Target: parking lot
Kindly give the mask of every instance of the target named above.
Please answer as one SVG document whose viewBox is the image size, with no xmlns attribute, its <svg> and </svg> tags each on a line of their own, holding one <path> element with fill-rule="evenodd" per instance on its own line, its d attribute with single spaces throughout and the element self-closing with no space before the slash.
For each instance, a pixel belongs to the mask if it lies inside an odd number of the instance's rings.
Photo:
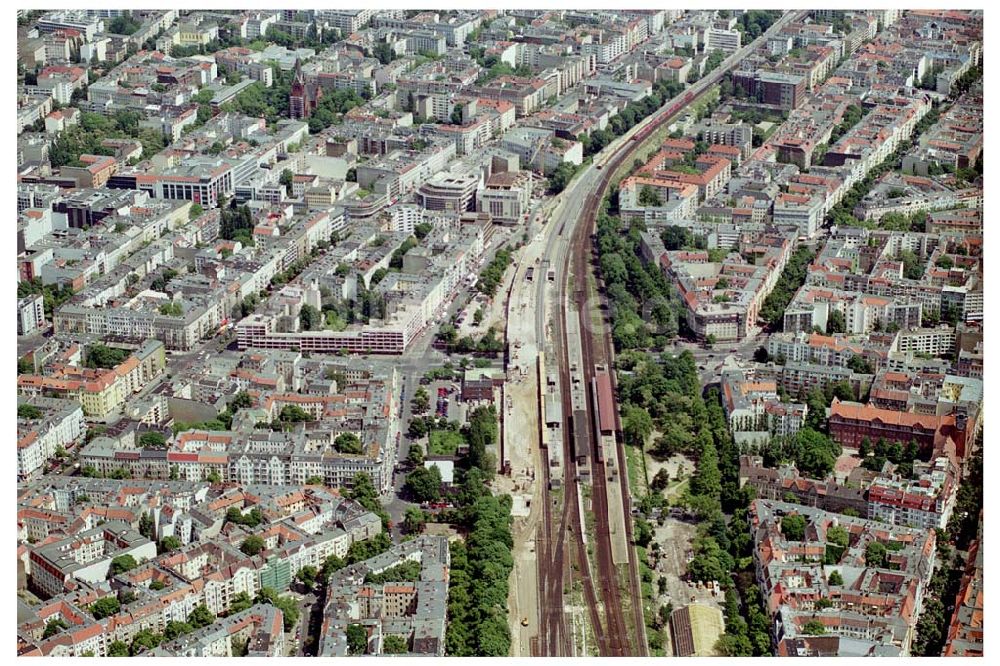
<svg viewBox="0 0 1000 666">
<path fill-rule="evenodd" d="M 666 578 L 667 584 L 666 593 L 657 597 L 656 602 L 659 606 L 670 602 L 676 608 L 695 602 L 721 608 L 724 599 L 721 593 L 715 595 L 711 588 L 689 583 L 684 579 L 687 563 L 692 558 L 691 542 L 697 531 L 697 524 L 670 516 L 666 516 L 662 526 L 654 522 L 654 542 L 659 543 L 659 549 L 649 549 L 650 565 L 654 572 L 654 581 L 661 576 Z M 654 590 L 659 589 L 654 584 Z"/>
</svg>

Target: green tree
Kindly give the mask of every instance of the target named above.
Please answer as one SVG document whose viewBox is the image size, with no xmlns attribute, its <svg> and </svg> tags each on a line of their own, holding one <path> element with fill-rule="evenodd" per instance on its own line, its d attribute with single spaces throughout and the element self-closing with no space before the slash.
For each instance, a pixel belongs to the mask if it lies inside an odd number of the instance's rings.
<svg viewBox="0 0 1000 666">
<path fill-rule="evenodd" d="M 162 433 L 154 431 L 150 431 L 141 434 L 139 438 L 139 444 L 142 448 L 165 449 L 167 439 Z"/>
<path fill-rule="evenodd" d="M 435 502 L 439 500 L 441 495 L 441 476 L 437 465 L 429 467 L 418 467 L 407 476 L 403 487 L 417 502 Z"/>
<path fill-rule="evenodd" d="M 641 516 L 636 516 L 634 523 L 634 538 L 637 545 L 643 548 L 648 547 L 653 538 L 653 530 L 651 525 Z"/>
<path fill-rule="evenodd" d="M 139 565 L 132 555 L 127 554 L 113 558 L 110 565 L 110 573 L 112 577 L 135 568 Z"/>
<path fill-rule="evenodd" d="M 648 185 L 645 185 L 641 188 L 638 200 L 640 206 L 658 207 L 662 205 L 662 201 L 658 193 L 653 188 Z"/>
<path fill-rule="evenodd" d="M 407 456 L 407 463 L 410 465 L 415 467 L 423 465 L 425 458 L 423 448 L 418 444 L 415 443 L 410 445 Z"/>
<path fill-rule="evenodd" d="M 316 567 L 310 565 L 306 565 L 300 569 L 296 575 L 296 578 L 306 587 L 310 589 L 314 587 L 317 581 L 318 571 Z"/>
<path fill-rule="evenodd" d="M 107 652 L 107 657 L 125 657 L 129 656 L 129 650 L 128 645 L 121 641 L 115 640 L 109 644 Z"/>
<path fill-rule="evenodd" d="M 805 537 L 806 521 L 804 517 L 798 514 L 791 514 L 782 518 L 780 526 L 782 534 L 790 541 L 803 541 Z"/>
<path fill-rule="evenodd" d="M 46 623 L 42 638 L 46 639 L 70 627 L 62 618 L 55 618 L 50 620 Z"/>
<path fill-rule="evenodd" d="M 847 530 L 840 526 L 831 526 L 827 531 L 827 541 L 845 548 L 849 545 L 849 536 Z"/>
<path fill-rule="evenodd" d="M 830 574 L 828 578 L 828 584 L 831 586 L 842 586 L 844 583 L 842 576 L 839 571 L 834 570 Z"/>
<path fill-rule="evenodd" d="M 665 468 L 658 471 L 650 483 L 650 488 L 657 492 L 661 492 L 668 487 L 670 480 L 670 472 Z"/>
<path fill-rule="evenodd" d="M 100 343 L 96 343 L 91 345 L 87 348 L 85 366 L 91 368 L 95 368 L 112 369 L 119 365 L 127 359 L 130 354 L 128 350 L 108 347 Z"/>
<path fill-rule="evenodd" d="M 829 335 L 840 333 L 844 333 L 846 329 L 846 324 L 844 316 L 839 310 L 833 309 L 828 317 L 826 331 Z"/>
<path fill-rule="evenodd" d="M 247 391 L 239 391 L 229 403 L 228 407 L 231 412 L 235 414 L 238 410 L 250 408 L 253 406 L 253 399 Z"/>
<path fill-rule="evenodd" d="M 215 622 L 215 617 L 205 604 L 198 604 L 187 617 L 187 623 L 196 629 L 207 626 Z"/>
<path fill-rule="evenodd" d="M 189 622 L 171 621 L 166 624 L 163 634 L 163 639 L 169 641 L 181 636 L 190 633 L 195 630 L 194 629 Z"/>
<path fill-rule="evenodd" d="M 89 610 L 94 617 L 99 620 L 109 617 L 118 613 L 120 609 L 120 602 L 115 596 L 108 596 L 100 599 L 90 605 Z"/>
<path fill-rule="evenodd" d="M 429 408 L 429 395 L 426 389 L 422 386 L 417 389 L 411 402 L 411 407 L 414 414 L 421 414 L 427 412 Z"/>
<path fill-rule="evenodd" d="M 240 546 L 240 550 L 247 555 L 254 556 L 263 551 L 265 547 L 265 543 L 262 537 L 255 535 L 251 535 L 244 539 Z"/>
<path fill-rule="evenodd" d="M 702 495 L 714 498 L 719 497 L 721 492 L 721 475 L 718 465 L 718 454 L 714 445 L 710 439 L 704 443 L 695 474 L 691 481 L 691 493 L 695 495 Z"/>
<path fill-rule="evenodd" d="M 389 634 L 383 639 L 383 652 L 386 654 L 403 654 L 408 652 L 408 648 L 407 641 L 401 636 Z"/>
<path fill-rule="evenodd" d="M 279 414 L 278 420 L 283 423 L 295 423 L 313 420 L 309 413 L 296 405 L 285 405 L 281 410 Z"/>
<path fill-rule="evenodd" d="M 872 541 L 866 546 L 864 559 L 867 567 L 884 568 L 887 564 L 887 549 L 885 545 L 876 541 Z"/>
<path fill-rule="evenodd" d="M 403 527 L 404 531 L 409 534 L 417 534 L 421 532 L 426 521 L 426 517 L 423 511 L 415 507 L 408 507 L 404 513 Z"/>
<path fill-rule="evenodd" d="M 320 579 L 327 582 L 333 574 L 346 566 L 344 559 L 334 555 L 329 555 L 324 561 L 321 567 L 319 575 Z"/>
<path fill-rule="evenodd" d="M 486 617 L 478 626 L 478 655 L 490 657 L 508 657 L 510 649 L 510 633 L 508 624 L 504 618 L 494 615 Z"/>
<path fill-rule="evenodd" d="M 870 361 L 862 356 L 854 355 L 848 360 L 847 367 L 854 372 L 861 374 L 874 374 L 874 369 Z"/>
<path fill-rule="evenodd" d="M 27 404 L 19 404 L 17 408 L 17 415 L 19 419 L 34 420 L 41 419 L 44 414 L 42 410 L 33 405 Z"/>
<path fill-rule="evenodd" d="M 643 449 L 646 440 L 652 432 L 654 427 L 652 419 L 647 411 L 641 407 L 627 406 L 624 411 L 622 422 L 622 428 L 626 443 Z"/>
<path fill-rule="evenodd" d="M 143 512 L 140 516 L 138 527 L 138 532 L 143 536 L 149 539 L 154 539 L 154 522 L 148 512 Z"/>
<path fill-rule="evenodd" d="M 707 582 L 725 580 L 733 564 L 732 559 L 719 545 L 713 537 L 704 537 L 696 540 L 693 544 L 695 553 L 687 566 L 687 574 L 692 580 Z"/>
<path fill-rule="evenodd" d="M 799 470 L 804 474 L 813 478 L 825 478 L 832 470 L 841 451 L 840 446 L 827 436 L 808 427 L 800 429 L 794 438 L 793 457 Z"/>
<path fill-rule="evenodd" d="M 288 169 L 283 169 L 279 177 L 279 184 L 285 186 L 287 195 L 291 197 L 294 178 L 294 175 L 292 171 Z"/>
<path fill-rule="evenodd" d="M 238 613 L 248 609 L 253 605 L 253 601 L 246 592 L 240 592 L 232 598 L 228 612 L 232 614 Z"/>
<path fill-rule="evenodd" d="M 753 656 L 753 648 L 748 637 L 745 634 L 735 635 L 729 633 L 721 635 L 716 644 L 716 650 L 723 655 L 729 657 L 748 657 Z"/>
<path fill-rule="evenodd" d="M 147 650 L 153 649 L 159 645 L 163 638 L 162 634 L 156 634 L 148 629 L 141 629 L 134 637 L 130 647 L 130 656 L 135 656 Z"/>
<path fill-rule="evenodd" d="M 350 655 L 367 654 L 368 635 L 364 626 L 359 624 L 349 624 L 346 631 L 348 647 L 348 651 Z"/>
<path fill-rule="evenodd" d="M 301 329 L 305 331 L 319 330 L 322 326 L 323 319 L 322 314 L 317 308 L 309 304 L 303 304 L 300 309 L 299 317 Z"/>
<path fill-rule="evenodd" d="M 815 620 L 810 620 L 803 625 L 802 632 L 807 635 L 822 635 L 826 633 L 825 627 L 822 622 Z"/>
<path fill-rule="evenodd" d="M 356 455 L 362 453 L 363 448 L 360 439 L 354 433 L 346 432 L 337 436 L 334 443 L 335 448 L 339 453 L 352 454 Z"/>
</svg>

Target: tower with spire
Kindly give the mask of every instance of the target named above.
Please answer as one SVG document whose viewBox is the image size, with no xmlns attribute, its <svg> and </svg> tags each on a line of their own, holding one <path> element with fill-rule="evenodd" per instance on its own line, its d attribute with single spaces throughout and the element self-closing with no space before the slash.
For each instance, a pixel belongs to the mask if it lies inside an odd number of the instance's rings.
<svg viewBox="0 0 1000 666">
<path fill-rule="evenodd" d="M 323 92 L 316 83 L 307 83 L 302 71 L 301 60 L 297 58 L 294 66 L 293 79 L 289 94 L 289 116 L 293 119 L 309 118 L 315 110 Z"/>
</svg>

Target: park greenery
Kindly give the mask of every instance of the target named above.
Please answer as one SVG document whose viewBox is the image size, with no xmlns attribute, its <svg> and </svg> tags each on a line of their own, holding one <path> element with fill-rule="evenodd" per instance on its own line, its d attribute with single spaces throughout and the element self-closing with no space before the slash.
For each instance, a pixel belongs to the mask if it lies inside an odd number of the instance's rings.
<svg viewBox="0 0 1000 666">
<path fill-rule="evenodd" d="M 681 305 L 670 282 L 657 266 L 643 261 L 640 257 L 641 225 L 634 223 L 627 227 L 621 219 L 612 213 L 611 204 L 618 198 L 614 196 L 605 201 L 598 214 L 597 227 L 597 243 L 600 272 L 604 282 L 611 312 L 612 336 L 617 350 L 662 348 L 677 335 L 684 318 L 679 316 Z"/>
<path fill-rule="evenodd" d="M 288 101 L 293 79 L 293 72 L 284 70 L 272 65 L 273 85 L 269 88 L 258 82 L 254 83 L 243 90 L 232 100 L 222 105 L 221 111 L 238 113 L 257 118 L 263 117 L 269 126 L 275 126 L 280 120 L 288 117 Z M 336 123 L 340 122 L 343 114 L 364 103 L 364 99 L 352 90 L 339 89 L 332 91 L 323 91 L 316 109 L 308 120 L 310 133 L 316 134 Z"/>
<path fill-rule="evenodd" d="M 128 110 L 121 110 L 110 116 L 105 116 L 95 113 L 81 112 L 79 124 L 69 127 L 59 134 L 49 152 L 49 158 L 53 168 L 65 166 L 82 166 L 80 155 L 94 155 L 115 156 L 115 148 L 102 145 L 106 139 L 127 138 L 136 139 L 142 144 L 142 159 L 149 158 L 165 148 L 165 139 L 161 130 L 151 127 L 140 127 L 139 124 L 143 117 L 138 111 Z"/>
<path fill-rule="evenodd" d="M 106 346 L 100 343 L 95 343 L 86 347 L 85 359 L 84 366 L 90 368 L 95 368 L 112 369 L 124 362 L 130 356 L 130 351 L 126 349 L 114 348 Z"/>
</svg>

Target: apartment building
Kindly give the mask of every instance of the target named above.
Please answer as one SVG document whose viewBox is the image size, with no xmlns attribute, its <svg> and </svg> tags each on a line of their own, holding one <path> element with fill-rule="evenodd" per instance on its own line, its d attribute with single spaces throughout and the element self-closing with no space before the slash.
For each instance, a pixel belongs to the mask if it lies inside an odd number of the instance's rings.
<svg viewBox="0 0 1000 666">
<path fill-rule="evenodd" d="M 25 481 L 37 478 L 41 475 L 44 467 L 56 454 L 59 449 L 69 449 L 82 438 L 86 430 L 82 406 L 76 401 L 37 396 L 29 398 L 24 396 L 18 396 L 19 413 L 17 421 L 17 476 L 19 481 Z M 36 410 L 42 415 L 36 418 L 26 413 Z M 23 404 L 25 409 L 20 409 Z"/>
<path fill-rule="evenodd" d="M 41 547 L 32 549 L 30 554 L 31 568 L 30 583 L 47 596 L 55 596 L 74 589 L 76 581 L 96 583 L 106 580 L 113 558 L 131 554 L 136 560 L 153 558 L 157 555 L 156 544 L 141 535 L 124 522 L 111 521 L 101 526 L 53 541 Z"/>
<path fill-rule="evenodd" d="M 384 640 L 389 635 L 402 636 L 407 646 L 406 655 L 444 657 L 449 559 L 447 539 L 435 536 L 422 536 L 391 549 L 385 553 L 342 570 L 330 582 L 324 612 L 326 618 L 320 638 L 319 654 L 324 657 L 344 657 L 348 655 L 347 630 L 349 624 L 360 624 L 369 635 L 366 654 L 383 655 Z M 366 583 L 367 577 L 389 571 L 403 562 L 418 562 L 421 569 L 417 581 L 390 581 L 382 583 Z"/>
<path fill-rule="evenodd" d="M 758 377 L 751 371 L 741 369 L 723 370 L 721 381 L 723 407 L 735 442 L 741 445 L 767 443 L 773 437 L 783 437 L 794 436 L 803 425 L 808 409 L 805 404 L 781 402 L 777 393 L 777 384 L 775 380 Z"/>
<path fill-rule="evenodd" d="M 731 54 L 740 50 L 742 34 L 739 30 L 731 29 L 733 30 L 711 27 L 706 30 L 704 35 L 705 43 L 704 49 L 706 53 L 710 53 L 715 50 L 720 50 L 727 54 Z"/>
<path fill-rule="evenodd" d="M 29 396 L 52 394 L 62 398 L 79 401 L 85 415 L 101 418 L 121 408 L 131 395 L 138 392 L 166 368 L 166 360 L 163 343 L 150 339 L 124 361 L 111 370 L 86 368 L 58 362 L 48 375 L 19 375 L 18 380 L 18 394 Z"/>
<path fill-rule="evenodd" d="M 826 654 L 863 654 L 889 656 L 907 656 L 916 637 L 916 625 L 936 558 L 936 536 L 933 531 L 893 526 L 788 503 L 756 499 L 750 509 L 754 542 L 754 562 L 758 583 L 769 614 L 774 619 L 773 630 L 778 654 L 782 656 L 816 654 L 815 636 L 806 631 L 806 622 L 818 622 L 824 626 L 823 636 L 829 639 Z M 789 539 L 781 531 L 782 519 L 795 514 L 802 516 L 807 522 L 803 541 Z M 826 535 L 835 526 L 848 532 L 848 545 L 831 556 Z M 872 542 L 891 547 L 884 562 L 873 565 L 866 561 L 865 553 Z M 840 576 L 840 584 L 832 584 L 829 577 L 835 570 Z M 819 606 L 819 599 L 831 600 L 832 604 Z M 825 564 L 832 558 L 835 564 Z"/>
<path fill-rule="evenodd" d="M 18 335 L 28 335 L 47 325 L 44 310 L 44 300 L 42 295 L 36 294 L 19 299 L 17 303 L 17 331 Z"/>
</svg>

